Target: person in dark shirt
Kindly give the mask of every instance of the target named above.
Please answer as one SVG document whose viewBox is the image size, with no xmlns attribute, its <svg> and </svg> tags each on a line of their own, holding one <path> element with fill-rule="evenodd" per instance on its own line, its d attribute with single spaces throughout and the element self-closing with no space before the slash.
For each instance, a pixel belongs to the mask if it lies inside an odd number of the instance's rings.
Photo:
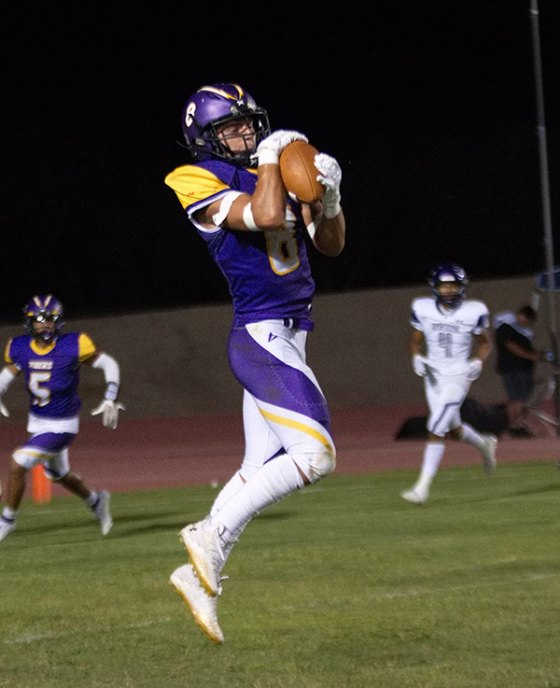
<svg viewBox="0 0 560 688">
<path fill-rule="evenodd" d="M 497 359 L 496 366 L 496 371 L 502 379 L 506 394 L 509 401 L 528 401 L 534 389 L 535 383 L 534 379 L 535 363 L 539 361 L 551 361 L 551 356 L 550 352 L 535 349 L 533 343 L 534 334 L 533 329 L 537 319 L 537 313 L 530 305 L 523 305 L 516 312 L 508 311 L 498 313 L 494 319 L 495 338 Z"/>
</svg>

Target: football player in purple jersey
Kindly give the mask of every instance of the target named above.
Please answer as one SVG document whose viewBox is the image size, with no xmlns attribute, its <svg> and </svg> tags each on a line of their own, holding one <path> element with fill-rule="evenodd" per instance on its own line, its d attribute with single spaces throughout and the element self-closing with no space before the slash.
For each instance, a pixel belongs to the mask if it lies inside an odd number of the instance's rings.
<svg viewBox="0 0 560 688">
<path fill-rule="evenodd" d="M 30 402 L 27 426 L 29 436 L 26 442 L 14 451 L 10 460 L 10 470 L 4 509 L 0 518 L 0 542 L 15 529 L 20 505 L 25 491 L 27 474 L 36 464 L 41 464 L 47 477 L 84 500 L 99 522 L 102 534 L 106 536 L 113 524 L 110 511 L 110 494 L 106 491 L 98 492 L 88 487 L 79 476 L 71 471 L 69 460 L 69 448 L 78 433 L 81 402 L 78 392 L 80 366 L 86 364 L 101 370 L 105 376 L 106 388 L 103 401 L 92 411 L 92 415 L 101 415 L 104 427 L 117 428 L 119 411 L 125 408 L 117 400 L 120 382 L 120 369 L 116 359 L 98 349 L 86 333 L 62 333 L 64 313 L 61 303 L 52 295 L 36 295 L 24 306 L 24 326 L 28 334 L 12 338 L 6 345 L 4 356 L 5 366 L 0 373 L 0 414 L 6 417 L 10 415 L 2 397 L 17 376 L 23 373 Z"/>
<path fill-rule="evenodd" d="M 424 379 L 424 387 L 430 413 L 427 422 L 427 436 L 420 473 L 414 487 L 401 493 L 401 497 L 410 503 L 420 505 L 428 500 L 431 485 L 444 454 L 446 437 L 475 447 L 481 454 L 485 471 L 489 475 L 495 471 L 497 439 L 494 434 L 481 434 L 461 419 L 461 407 L 472 384 L 480 375 L 492 348 L 489 332 L 489 313 L 485 304 L 478 300 L 464 298 L 468 280 L 465 270 L 455 263 L 446 263 L 434 268 L 429 281 L 434 297 L 417 297 L 412 302 L 410 323 L 412 327 L 411 346 L 413 372 Z"/>
<path fill-rule="evenodd" d="M 341 169 L 336 159 L 322 152 L 316 155 L 317 180 L 326 187 L 321 201 L 306 205 L 286 192 L 279 170 L 279 155 L 290 142 L 308 139 L 296 130 L 271 131 L 267 113 L 244 88 L 232 82 L 202 86 L 187 101 L 183 110 L 182 131 L 193 161 L 170 172 L 165 179 L 226 279 L 233 303 L 233 321 L 228 343 L 228 357 L 231 370 L 243 388 L 243 418 L 246 450 L 240 466 L 218 495 L 205 519 L 186 526 L 179 535 L 191 561 L 172 572 L 170 581 L 185 600 L 202 631 L 216 644 L 224 641 L 217 617 L 217 596 L 221 588 L 221 572 L 233 545 L 255 514 L 293 492 L 330 474 L 335 468 L 335 448 L 331 433 L 328 407 L 314 373 L 306 362 L 306 336 L 313 328 L 311 309 L 315 288 L 307 253 L 308 243 L 325 256 L 339 256 L 345 245 L 345 220 L 340 204 Z"/>
</svg>

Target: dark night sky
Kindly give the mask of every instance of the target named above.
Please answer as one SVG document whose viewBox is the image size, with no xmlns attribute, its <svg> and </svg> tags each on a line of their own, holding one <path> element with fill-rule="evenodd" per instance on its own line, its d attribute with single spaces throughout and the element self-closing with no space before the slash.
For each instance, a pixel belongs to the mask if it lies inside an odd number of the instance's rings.
<svg viewBox="0 0 560 688">
<path fill-rule="evenodd" d="M 356 11 L 343 14 L 297 3 L 236 3 L 232 12 L 210 11 L 211 3 L 167 2 L 94 2 L 89 0 L 46 3 L 19 0 L 2 9 L 3 110 L 2 259 L 0 282 L 3 322 L 18 321 L 22 305 L 32 293 L 53 291 L 64 302 L 69 317 L 181 307 L 227 300 L 226 286 L 171 190 L 162 183 L 167 172 L 188 160 L 176 141 L 181 138 L 180 117 L 184 101 L 200 84 L 237 80 L 268 110 L 273 128 L 293 128 L 305 132 L 313 144 L 338 158 L 343 170 L 342 192 L 348 232 L 346 252 L 336 260 L 312 256 L 319 292 L 409 285 L 422 282 L 435 264 L 451 259 L 463 264 L 473 279 L 527 275 L 545 267 L 530 0 L 491 0 L 462 3 L 445 0 L 371 0 L 366 17 Z M 560 216 L 560 106 L 559 99 L 560 8 L 558 0 L 538 1 L 552 220 Z"/>
</svg>

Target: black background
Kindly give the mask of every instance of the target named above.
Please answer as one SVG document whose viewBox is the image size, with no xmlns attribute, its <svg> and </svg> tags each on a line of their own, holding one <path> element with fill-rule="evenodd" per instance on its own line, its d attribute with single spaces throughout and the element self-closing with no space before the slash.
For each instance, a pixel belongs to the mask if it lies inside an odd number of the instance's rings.
<svg viewBox="0 0 560 688">
<path fill-rule="evenodd" d="M 337 260 L 311 255 L 319 292 L 399 286 L 423 282 L 433 266 L 449 259 L 463 264 L 472 279 L 529 275 L 546 267 L 534 68 L 534 29 L 529 0 L 489 0 L 464 3 L 435 0 L 372 0 L 365 9 L 328 10 L 315 3 L 240 3 L 222 8 L 186 2 L 31 2 L 23 0 L 2 9 L 3 112 L 2 252 L 0 278 L 2 321 L 18 321 L 23 303 L 34 293 L 55 292 L 71 317 L 180 307 L 228 300 L 226 286 L 171 190 L 162 183 L 167 172 L 188 160 L 176 141 L 181 140 L 180 117 L 185 99 L 203 83 L 239 81 L 268 112 L 273 127 L 303 130 L 314 145 L 338 158 L 343 170 L 342 194 L 347 223 L 347 248 Z M 559 56 L 560 12 L 558 0 L 540 0 L 538 6 L 552 222 L 558 219 L 560 168 Z"/>
</svg>

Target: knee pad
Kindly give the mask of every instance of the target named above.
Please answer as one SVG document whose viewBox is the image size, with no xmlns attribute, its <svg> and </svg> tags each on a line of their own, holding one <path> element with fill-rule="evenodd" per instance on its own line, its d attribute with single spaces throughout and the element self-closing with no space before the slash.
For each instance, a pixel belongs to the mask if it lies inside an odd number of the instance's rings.
<svg viewBox="0 0 560 688">
<path fill-rule="evenodd" d="M 47 477 L 52 481 L 56 482 L 62 479 L 70 472 L 69 457 L 68 449 L 64 449 L 52 458 L 49 462 L 44 464 L 44 470 Z"/>
<path fill-rule="evenodd" d="M 52 481 L 62 480 L 69 471 L 68 450 L 64 450 L 56 455 L 51 452 L 45 452 L 35 448 L 23 446 L 17 449 L 13 452 L 12 457 L 15 462 L 27 471 L 29 471 L 38 464 L 42 464 L 45 475 Z"/>
<path fill-rule="evenodd" d="M 16 464 L 28 471 L 32 469 L 36 465 L 46 458 L 43 452 L 26 447 L 19 447 L 13 452 L 12 457 Z"/>
<path fill-rule="evenodd" d="M 334 453 L 325 448 L 321 451 L 291 457 L 305 474 L 312 484 L 332 473 L 336 467 L 336 458 Z"/>
</svg>

